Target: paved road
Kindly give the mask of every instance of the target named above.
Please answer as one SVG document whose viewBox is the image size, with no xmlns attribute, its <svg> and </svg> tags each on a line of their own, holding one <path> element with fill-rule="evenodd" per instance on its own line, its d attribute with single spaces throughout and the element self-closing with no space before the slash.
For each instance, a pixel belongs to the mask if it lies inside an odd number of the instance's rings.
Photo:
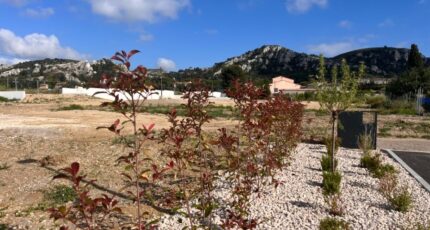
<svg viewBox="0 0 430 230">
<path fill-rule="evenodd" d="M 379 138 L 378 136 L 377 144 L 379 149 L 389 149 L 398 150 L 428 152 L 430 153 L 430 140 L 428 139 L 405 138 Z"/>
<path fill-rule="evenodd" d="M 430 153 L 418 152 L 412 152 L 400 151 L 394 150 L 395 153 L 410 167 L 418 174 L 428 183 L 430 184 Z"/>
</svg>

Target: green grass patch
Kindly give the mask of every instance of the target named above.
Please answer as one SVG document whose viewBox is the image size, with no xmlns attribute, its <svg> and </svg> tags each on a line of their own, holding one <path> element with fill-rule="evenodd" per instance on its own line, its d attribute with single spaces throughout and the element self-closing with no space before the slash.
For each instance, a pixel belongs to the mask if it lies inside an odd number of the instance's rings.
<svg viewBox="0 0 430 230">
<path fill-rule="evenodd" d="M 148 106 L 144 106 L 138 111 L 153 114 L 168 114 L 174 109 L 176 109 L 177 115 L 180 116 L 186 116 L 187 112 L 185 106 L 181 105 L 146 105 Z M 209 116 L 216 118 L 232 118 L 236 117 L 236 113 L 233 107 L 229 106 L 214 105 L 210 105 L 206 108 L 206 112 L 207 112 Z"/>
<path fill-rule="evenodd" d="M 56 110 L 61 111 L 79 110 L 83 110 L 86 109 L 82 106 L 77 104 L 72 104 L 70 105 L 61 107 Z"/>
<path fill-rule="evenodd" d="M 50 208 L 59 206 L 71 201 L 73 201 L 77 198 L 77 194 L 75 192 L 72 187 L 64 185 L 57 185 L 43 192 L 43 198 L 42 202 L 41 202 L 35 206 L 33 206 L 24 210 L 19 213 L 24 216 L 25 216 L 35 211 L 44 211 Z"/>
</svg>

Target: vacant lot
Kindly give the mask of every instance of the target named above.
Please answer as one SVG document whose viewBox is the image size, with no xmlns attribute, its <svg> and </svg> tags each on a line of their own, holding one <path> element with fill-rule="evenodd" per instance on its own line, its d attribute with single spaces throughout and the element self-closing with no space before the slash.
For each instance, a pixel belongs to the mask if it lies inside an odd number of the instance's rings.
<svg viewBox="0 0 430 230">
<path fill-rule="evenodd" d="M 50 180 L 59 170 L 67 166 L 74 161 L 80 162 L 89 179 L 96 179 L 97 192 L 116 193 L 124 184 L 119 176 L 123 169 L 114 162 L 124 152 L 124 148 L 120 145 L 115 144 L 114 136 L 105 130 L 95 130 L 100 126 L 108 126 L 122 115 L 109 111 L 102 111 L 97 107 L 102 101 L 97 99 L 80 96 L 42 95 L 30 95 L 25 101 L 21 102 L 0 103 L 0 222 L 12 226 L 30 226 L 34 229 L 47 228 L 53 224 L 45 212 L 41 211 L 54 202 L 46 194 L 62 182 Z M 380 135 L 396 137 L 413 137 L 428 138 L 430 120 L 425 118 L 404 116 L 390 116 L 380 116 Z M 325 132 L 328 116 L 316 112 L 308 112 L 305 119 L 306 135 L 320 134 Z M 153 114 L 143 113 L 139 116 L 140 123 L 145 124 L 155 123 L 156 129 L 167 128 L 168 124 L 166 115 L 155 112 Z M 232 115 L 218 117 L 211 121 L 205 129 L 214 131 L 221 127 L 231 127 L 238 123 Z M 153 107 L 162 106 L 167 107 L 180 104 L 182 100 L 163 100 L 149 102 Z M 216 106 L 223 108 L 230 108 L 234 103 L 229 100 L 214 100 Z M 153 144 L 147 147 L 147 154 L 151 155 L 156 154 L 159 146 Z M 307 107 L 314 109 L 318 106 L 314 103 Z M 126 216 L 132 212 L 125 207 Z"/>
</svg>

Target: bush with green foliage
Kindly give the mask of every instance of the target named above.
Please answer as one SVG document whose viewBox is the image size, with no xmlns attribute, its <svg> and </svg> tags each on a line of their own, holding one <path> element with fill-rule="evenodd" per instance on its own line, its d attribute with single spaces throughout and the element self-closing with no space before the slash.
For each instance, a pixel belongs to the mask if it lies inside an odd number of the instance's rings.
<svg viewBox="0 0 430 230">
<path fill-rule="evenodd" d="M 0 96 L 0 102 L 7 102 L 10 100 L 4 97 Z"/>
<path fill-rule="evenodd" d="M 375 95 L 373 96 L 366 96 L 365 99 L 365 103 L 369 105 L 371 107 L 369 108 L 374 108 L 374 109 L 378 108 L 382 108 L 384 105 L 386 101 L 386 97 L 383 95 Z"/>
<path fill-rule="evenodd" d="M 340 192 L 341 180 L 342 176 L 339 172 L 335 171 L 337 172 L 323 172 L 323 185 L 322 183 L 323 193 L 325 195 L 332 195 L 339 194 Z"/>
<path fill-rule="evenodd" d="M 337 220 L 339 219 L 327 217 L 320 221 L 319 229 L 322 230 L 346 230 L 350 229 L 349 226 L 349 225 L 346 221 L 342 220 Z"/>
</svg>

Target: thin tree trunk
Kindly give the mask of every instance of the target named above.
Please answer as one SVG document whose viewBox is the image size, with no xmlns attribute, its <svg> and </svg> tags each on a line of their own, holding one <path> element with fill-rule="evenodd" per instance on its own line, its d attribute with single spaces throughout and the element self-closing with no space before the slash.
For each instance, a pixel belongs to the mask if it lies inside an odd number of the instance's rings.
<svg viewBox="0 0 430 230">
<path fill-rule="evenodd" d="M 335 170 L 335 149 L 336 142 L 335 127 L 337 119 L 337 115 L 336 112 L 332 112 L 332 144 L 331 149 L 332 147 L 331 165 L 332 171 L 334 174 Z"/>
</svg>

